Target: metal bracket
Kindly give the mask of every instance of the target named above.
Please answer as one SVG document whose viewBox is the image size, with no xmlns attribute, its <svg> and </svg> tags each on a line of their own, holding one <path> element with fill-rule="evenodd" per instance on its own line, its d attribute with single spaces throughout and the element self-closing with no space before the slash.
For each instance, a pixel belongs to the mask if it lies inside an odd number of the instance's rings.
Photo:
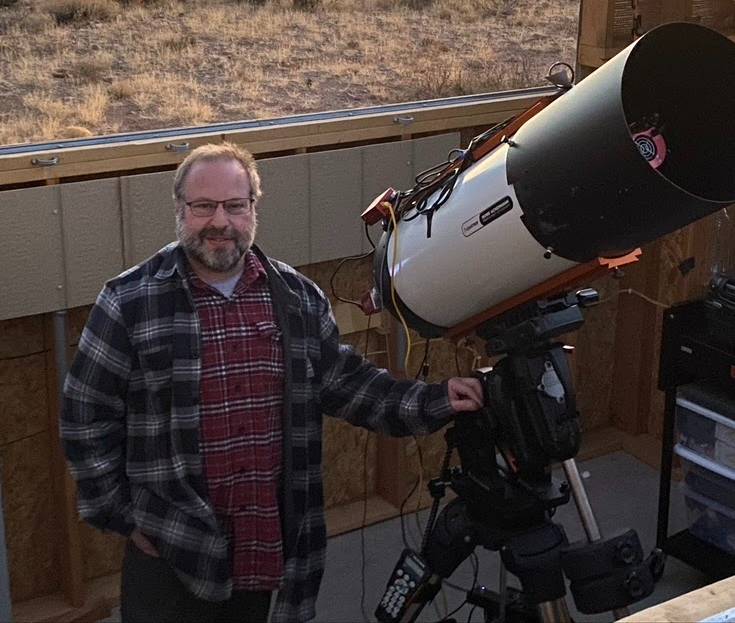
<svg viewBox="0 0 735 623">
<path fill-rule="evenodd" d="M 50 158 L 35 158 L 31 159 L 31 164 L 35 166 L 42 167 L 59 165 L 60 159 L 58 156 L 54 156 Z"/>
<path fill-rule="evenodd" d="M 185 152 L 190 150 L 190 145 L 187 141 L 182 143 L 169 143 L 165 145 L 165 149 L 170 152 L 176 153 L 180 153 Z"/>
</svg>

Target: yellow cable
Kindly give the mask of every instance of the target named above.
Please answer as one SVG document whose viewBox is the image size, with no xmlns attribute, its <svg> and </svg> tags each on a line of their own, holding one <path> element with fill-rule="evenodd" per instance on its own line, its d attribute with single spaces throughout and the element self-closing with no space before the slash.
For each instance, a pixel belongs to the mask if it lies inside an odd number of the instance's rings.
<svg viewBox="0 0 735 623">
<path fill-rule="evenodd" d="M 404 359 L 404 372 L 408 377 L 408 363 L 412 345 L 409 330 L 406 322 L 400 310 L 396 300 L 394 280 L 395 268 L 397 259 L 398 241 L 398 232 L 397 223 L 393 207 L 390 203 L 384 202 L 382 205 L 386 207 L 389 211 L 393 227 L 394 245 L 391 263 L 390 279 L 391 287 L 391 299 L 395 310 L 404 329 L 407 342 L 407 347 Z"/>
</svg>

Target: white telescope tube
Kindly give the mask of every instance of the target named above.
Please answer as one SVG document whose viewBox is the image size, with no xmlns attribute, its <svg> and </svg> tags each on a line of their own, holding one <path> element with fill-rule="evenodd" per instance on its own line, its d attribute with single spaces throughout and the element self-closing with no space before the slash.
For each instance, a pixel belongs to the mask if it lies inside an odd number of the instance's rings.
<svg viewBox="0 0 735 623">
<path fill-rule="evenodd" d="M 431 237 L 427 237 L 427 218 L 423 215 L 408 221 L 402 219 L 390 237 L 385 259 L 397 293 L 404 304 L 416 315 L 430 324 L 448 328 L 562 272 L 577 263 L 552 255 L 547 259 L 544 255 L 545 250 L 532 236 L 521 220 L 522 212 L 512 186 L 508 185 L 506 175 L 508 144 L 504 143 L 460 175 L 448 200 L 434 213 L 431 228 Z M 396 241 L 398 245 L 396 266 L 392 265 Z M 430 206 L 435 199 L 438 191 L 427 200 Z"/>
</svg>

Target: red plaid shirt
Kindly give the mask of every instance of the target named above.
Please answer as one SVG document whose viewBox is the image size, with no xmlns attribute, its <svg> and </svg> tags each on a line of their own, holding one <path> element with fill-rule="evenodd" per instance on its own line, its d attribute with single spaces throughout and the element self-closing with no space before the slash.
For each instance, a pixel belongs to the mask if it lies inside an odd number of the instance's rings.
<svg viewBox="0 0 735 623">
<path fill-rule="evenodd" d="M 284 369 L 280 330 L 276 323 L 265 270 L 255 253 L 248 253 L 243 273 L 229 299 L 192 273 L 192 293 L 201 325 L 202 349 L 200 448 L 203 456 L 209 494 L 216 513 L 232 535 L 233 588 L 237 590 L 274 590 L 279 586 L 283 573 L 282 543 L 278 499 L 278 484 L 282 467 L 282 416 Z"/>
</svg>

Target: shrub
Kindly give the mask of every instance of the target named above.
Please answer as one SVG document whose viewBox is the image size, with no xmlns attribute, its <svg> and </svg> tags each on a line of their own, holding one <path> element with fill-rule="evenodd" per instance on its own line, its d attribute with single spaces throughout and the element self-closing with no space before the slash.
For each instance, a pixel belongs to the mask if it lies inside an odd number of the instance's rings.
<svg viewBox="0 0 735 623">
<path fill-rule="evenodd" d="M 131 98 L 135 93 L 134 87 L 130 80 L 121 80 L 113 83 L 109 87 L 108 92 L 112 99 L 118 101 Z"/>
<path fill-rule="evenodd" d="M 109 53 L 105 52 L 81 58 L 70 64 L 69 69 L 70 74 L 78 80 L 82 82 L 99 82 L 105 79 L 105 78 L 110 71 L 112 66 L 113 58 Z"/>
<path fill-rule="evenodd" d="M 320 0 L 293 0 L 293 8 L 301 10 L 312 11 L 316 9 L 320 4 Z"/>
<path fill-rule="evenodd" d="M 44 13 L 33 12 L 28 14 L 17 22 L 18 28 L 24 32 L 32 34 L 41 34 L 55 27 L 55 22 L 51 15 Z"/>
<path fill-rule="evenodd" d="M 54 18 L 58 24 L 76 23 L 94 21 L 106 21 L 111 19 L 118 14 L 119 6 L 111 0 L 49 0 L 46 5 L 47 10 Z"/>
<path fill-rule="evenodd" d="M 410 9 L 417 10 L 421 10 L 425 9 L 430 8 L 433 3 L 433 0 L 400 0 L 399 4 Z"/>
</svg>

